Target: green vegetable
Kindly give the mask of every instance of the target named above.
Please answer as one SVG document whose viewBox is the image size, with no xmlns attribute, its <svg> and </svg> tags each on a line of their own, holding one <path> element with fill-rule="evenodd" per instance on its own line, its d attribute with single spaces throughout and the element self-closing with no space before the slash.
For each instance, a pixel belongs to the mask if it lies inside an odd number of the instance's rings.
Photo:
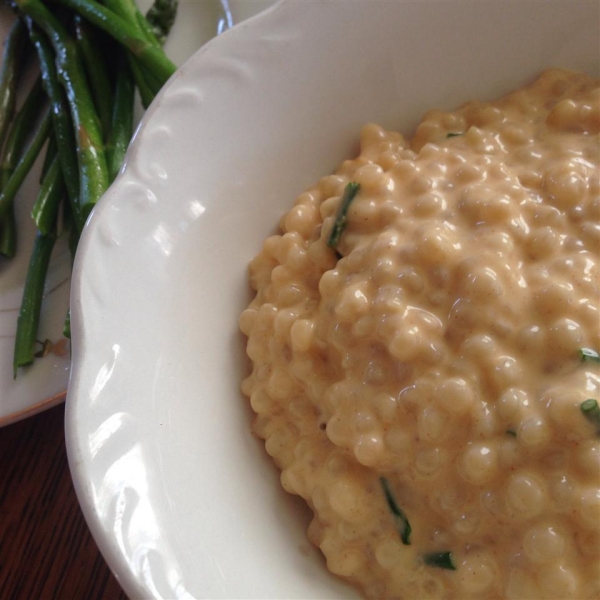
<svg viewBox="0 0 600 600">
<path fill-rule="evenodd" d="M 581 403 L 580 408 L 583 414 L 591 423 L 595 425 L 599 433 L 600 431 L 600 407 L 595 399 L 590 398 Z"/>
<path fill-rule="evenodd" d="M 155 0 L 153 4 L 146 14 L 146 21 L 151 27 L 153 32 L 159 43 L 163 44 L 166 39 L 175 20 L 178 4 L 178 0 Z"/>
<path fill-rule="evenodd" d="M 341 236 L 346 227 L 347 215 L 350 206 L 360 189 L 360 184 L 353 182 L 346 184 L 335 219 L 334 224 L 327 243 L 329 247 L 336 249 L 340 241 Z"/>
<path fill-rule="evenodd" d="M 579 351 L 580 356 L 582 361 L 587 361 L 600 362 L 600 355 L 595 351 L 591 349 L 587 348 L 581 348 Z"/>
<path fill-rule="evenodd" d="M 139 19 L 140 14 L 133 0 L 105 0 L 104 5 L 110 10 L 124 19 L 136 30 L 138 34 L 149 42 L 158 46 L 158 42 L 154 36 L 149 34 L 146 29 L 142 27 L 142 20 Z M 127 58 L 130 70 L 140 94 L 141 101 L 144 108 L 148 107 L 154 98 L 161 86 L 152 79 L 152 83 L 148 82 L 149 74 L 137 61 L 131 51 L 126 51 Z M 146 28 L 151 29 L 148 23 Z"/>
<path fill-rule="evenodd" d="M 71 256 L 71 261 L 73 264 L 79 239 L 79 232 L 74 222 L 73 216 L 69 202 L 63 202 L 62 207 L 62 223 L 64 231 L 68 232 L 68 244 Z"/>
<path fill-rule="evenodd" d="M 54 136 L 71 210 L 74 216 L 74 225 L 80 231 L 83 226 L 83 221 L 80 215 L 79 204 L 79 171 L 74 131 L 67 99 L 65 91 L 59 81 L 53 50 L 46 37 L 30 18 L 25 18 L 29 32 L 30 38 L 37 51 L 39 65 L 45 90 L 50 100 L 52 112 Z"/>
<path fill-rule="evenodd" d="M 22 108 L 15 117 L 3 152 L 2 161 L 0 168 L 0 186 L 4 188 L 14 171 L 22 154 L 27 140 L 33 130 L 36 123 L 45 104 L 45 96 L 42 85 L 41 78 L 38 78 L 34 84 L 23 104 Z"/>
<path fill-rule="evenodd" d="M 130 71 L 131 69 L 136 85 L 138 89 L 143 107 L 146 109 L 152 102 L 157 93 L 157 89 L 150 84 L 146 79 L 146 76 L 143 70 L 131 55 L 128 56 Z"/>
<path fill-rule="evenodd" d="M 22 107 L 14 119 L 5 146 L 0 167 L 0 190 L 4 189 L 14 171 L 23 152 L 23 149 L 44 105 L 44 96 L 40 79 L 38 78 L 26 98 Z M 4 216 L 0 221 L 0 254 L 11 259 L 16 253 L 17 243 L 17 230 L 12 201 Z"/>
<path fill-rule="evenodd" d="M 0 72 L 0 148 L 1 148 L 11 120 L 15 110 L 17 85 L 20 69 L 20 60 L 26 38 L 26 31 L 21 21 L 16 18 L 5 40 L 3 48 L 2 66 Z"/>
<path fill-rule="evenodd" d="M 513 429 L 507 429 L 506 432 L 507 435 L 512 435 L 510 436 L 516 437 L 517 435 L 516 431 Z"/>
<path fill-rule="evenodd" d="M 24 288 L 24 292 L 17 324 L 13 362 L 13 375 L 16 379 L 18 368 L 32 363 L 35 356 L 35 346 L 44 288 L 44 283 L 56 237 L 54 233 L 44 235 L 38 232 L 34 244 Z"/>
<path fill-rule="evenodd" d="M 110 130 L 112 109 L 111 85 L 107 66 L 99 48 L 98 32 L 94 29 L 77 14 L 74 20 L 75 35 L 86 72 L 94 103 L 101 125 L 102 131 L 105 137 Z"/>
<path fill-rule="evenodd" d="M 380 481 L 388 507 L 393 516 L 394 522 L 397 530 L 404 545 L 410 545 L 410 537 L 412 530 L 408 520 L 406 516 L 397 504 L 388 481 L 385 477 L 380 477 Z"/>
<path fill-rule="evenodd" d="M 12 173 L 0 195 L 0 217 L 4 216 L 10 209 L 15 196 L 41 150 L 51 130 L 51 117 L 49 109 L 46 109 L 45 114 L 39 127 L 24 154 Z"/>
<path fill-rule="evenodd" d="M 19 77 L 19 69 L 21 57 L 26 39 L 25 26 L 17 19 L 13 24 L 5 40 L 3 48 L 2 65 L 0 72 L 0 149 L 1 149 L 15 112 L 17 85 Z M 15 254 L 17 241 L 16 224 L 13 207 L 11 202 L 4 215 L 0 220 L 0 255 L 10 258 Z M 8 178 L 3 178 L 2 188 Z"/>
<path fill-rule="evenodd" d="M 446 136 L 447 140 L 449 138 L 458 137 L 464 135 L 464 132 L 448 132 Z"/>
<path fill-rule="evenodd" d="M 41 170 L 39 182 L 41 184 L 50 166 L 54 159 L 57 155 L 57 149 L 55 136 L 51 134 L 46 148 L 46 152 L 43 165 Z"/>
<path fill-rule="evenodd" d="M 175 65 L 168 59 L 162 50 L 155 42 L 149 41 L 145 35 L 140 33 L 139 28 L 114 12 L 103 6 L 94 0 L 59 0 L 59 2 L 80 14 L 96 27 L 103 30 L 130 51 L 143 67 L 152 73 L 163 86 L 176 70 Z M 13 0 L 18 3 L 33 3 L 39 0 Z"/>
<path fill-rule="evenodd" d="M 64 186 L 63 177 L 58 157 L 55 157 L 50 166 L 43 181 L 34 204 L 31 215 L 38 229 L 41 233 L 46 235 L 51 233 L 56 224 L 60 201 L 64 193 Z"/>
<path fill-rule="evenodd" d="M 145 105 L 149 104 L 176 68 L 162 50 L 162 43 L 174 21 L 177 4 L 176 0 L 157 0 L 146 19 L 132 0 L 7 0 L 18 15 L 5 45 L 0 82 L 0 150 L 4 133 L 12 121 L 10 136 L 0 162 L 0 252 L 14 253 L 16 228 L 13 210 L 13 202 L 26 174 L 49 137 L 36 198 L 31 215 L 38 229 L 27 275 L 18 323 L 13 362 L 15 376 L 19 367 L 30 364 L 36 356 L 43 356 L 49 345 L 45 345 L 41 353 L 35 353 L 36 337 L 48 264 L 58 230 L 58 218 L 61 213 L 72 257 L 88 214 L 121 168 L 126 150 L 133 134 L 133 111 L 136 86 Z M 19 75 L 27 68 L 22 50 L 28 34 L 34 47 L 41 76 L 17 117 L 13 119 L 15 95 L 18 91 Z M 49 100 L 49 107 L 40 119 L 37 114 L 46 107 L 45 95 Z M 65 336 L 70 334 L 69 312 L 65 324 Z"/>
<path fill-rule="evenodd" d="M 32 19 L 49 37 L 55 52 L 57 69 L 58 74 L 67 94 L 74 131 L 77 133 L 76 138 L 80 185 L 79 202 L 80 221 L 84 221 L 95 204 L 108 187 L 108 174 L 104 152 L 102 132 L 91 94 L 78 47 L 56 16 L 39 0 L 13 0 L 19 9 Z"/>
<path fill-rule="evenodd" d="M 163 7 L 152 12 L 153 6 L 149 12 L 151 21 L 150 22 L 141 14 L 133 0 L 105 0 L 106 7 L 125 20 L 137 31 L 138 35 L 157 47 L 161 46 L 170 28 L 168 21 L 168 15 Z M 132 53 L 128 51 L 128 60 L 130 69 L 140 94 L 141 101 L 144 108 L 148 107 L 164 83 L 150 71 L 139 64 Z M 165 35 L 159 40 L 155 35 L 156 28 L 160 28 Z M 175 10 L 178 3 L 175 3 Z"/>
<path fill-rule="evenodd" d="M 103 4 L 110 10 L 126 20 L 130 25 L 134 26 L 140 35 L 147 41 L 157 47 L 162 45 L 155 35 L 153 25 L 143 16 L 134 0 L 104 0 Z"/>
<path fill-rule="evenodd" d="M 435 552 L 424 555 L 423 560 L 427 565 L 450 570 L 456 570 L 456 566 L 454 565 L 451 552 L 445 551 L 447 552 Z"/>
<path fill-rule="evenodd" d="M 14 213 L 14 208 L 12 205 L 2 219 L 0 219 L 0 255 L 11 259 L 16 253 L 17 241 L 17 226 Z"/>
<path fill-rule="evenodd" d="M 133 133 L 133 127 L 134 95 L 135 91 L 130 70 L 125 56 L 121 56 L 117 68 L 117 72 L 113 102 L 113 110 L 110 131 L 106 145 L 106 153 L 109 176 L 111 182 L 115 179 L 123 163 L 124 157 Z"/>
</svg>

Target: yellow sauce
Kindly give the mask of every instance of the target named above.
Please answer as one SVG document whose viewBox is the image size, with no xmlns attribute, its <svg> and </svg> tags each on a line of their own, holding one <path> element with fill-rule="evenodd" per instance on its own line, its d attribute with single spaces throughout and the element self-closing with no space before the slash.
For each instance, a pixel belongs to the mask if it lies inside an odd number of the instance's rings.
<svg viewBox="0 0 600 600">
<path fill-rule="evenodd" d="M 600 437 L 579 407 L 587 398 L 599 398 L 600 363 L 580 359 L 579 348 L 600 350 L 599 287 L 600 239 L 600 83 L 584 75 L 556 69 L 547 71 L 533 84 L 492 103 L 470 102 L 454 112 L 427 112 L 412 141 L 372 124 L 362 129 L 360 154 L 298 197 L 293 207 L 281 220 L 281 234 L 268 238 L 250 266 L 250 279 L 257 296 L 239 318 L 254 369 L 242 387 L 257 415 L 253 428 L 280 469 L 283 488 L 304 498 L 315 513 L 308 536 L 324 552 L 329 570 L 359 586 L 368 598 L 600 599 Z M 361 184 L 336 251 L 326 245 L 344 189 L 350 181 Z M 384 489 L 385 484 L 412 527 L 409 545 L 403 541 Z M 450 552 L 455 571 L 427 564 L 425 557 L 432 552 Z"/>
</svg>

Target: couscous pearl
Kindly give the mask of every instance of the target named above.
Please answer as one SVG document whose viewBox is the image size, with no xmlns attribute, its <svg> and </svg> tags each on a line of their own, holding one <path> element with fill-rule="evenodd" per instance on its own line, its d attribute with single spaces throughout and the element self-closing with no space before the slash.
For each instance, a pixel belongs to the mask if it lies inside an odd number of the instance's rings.
<svg viewBox="0 0 600 600">
<path fill-rule="evenodd" d="M 497 454 L 495 448 L 485 444 L 470 443 L 462 455 L 459 464 L 459 471 L 463 478 L 471 484 L 480 485 L 493 478 L 497 468 Z"/>
<path fill-rule="evenodd" d="M 528 529 L 525 534 L 523 542 L 526 555 L 531 560 L 537 563 L 542 563 L 558 559 L 563 555 L 566 547 L 566 541 L 564 536 L 555 526 L 544 524 L 539 524 Z"/>
</svg>

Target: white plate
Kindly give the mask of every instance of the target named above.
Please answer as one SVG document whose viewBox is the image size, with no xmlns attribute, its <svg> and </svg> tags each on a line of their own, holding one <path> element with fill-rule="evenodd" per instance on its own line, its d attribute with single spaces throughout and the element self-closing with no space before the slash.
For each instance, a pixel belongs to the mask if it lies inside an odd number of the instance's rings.
<svg viewBox="0 0 600 600">
<path fill-rule="evenodd" d="M 490 99 L 530 81 L 546 66 L 565 66 L 598 74 L 598 2 L 488 2 L 347 2 L 285 1 L 209 43 L 183 66 L 146 115 L 128 156 L 127 169 L 96 208 L 81 241 L 72 289 L 74 365 L 67 404 L 67 437 L 70 465 L 81 507 L 103 554 L 130 597 L 273 598 L 351 598 L 356 592 L 326 573 L 321 556 L 306 543 L 307 512 L 279 487 L 277 472 L 250 431 L 251 416 L 238 387 L 248 367 L 236 319 L 249 298 L 245 266 L 296 196 L 355 150 L 360 126 L 371 120 L 409 133 L 423 112 L 431 107 L 451 108 L 471 98 Z"/>
<path fill-rule="evenodd" d="M 70 281 L 70 257 L 65 241 L 61 239 L 55 249 L 46 285 L 45 298 L 38 339 L 49 339 L 57 343 L 52 353 L 43 359 L 37 359 L 31 367 L 20 370 L 17 379 L 13 379 L 12 360 L 16 323 L 22 295 L 24 281 L 35 232 L 29 213 L 35 196 L 42 161 L 40 157 L 17 198 L 17 218 L 19 229 L 19 252 L 11 262 L 0 257 L 0 427 L 48 408 L 64 400 L 64 392 L 67 386 L 70 364 L 69 345 L 61 334 L 68 305 Z M 218 32 L 226 30 L 233 22 L 238 22 L 258 12 L 272 3 L 268 0 L 180 0 L 178 16 L 164 49 L 176 64 L 180 65 Z M 11 12 L 3 3 L 0 9 L 0 43 L 4 41 L 13 19 Z M 144 11 L 151 5 L 152 0 L 140 0 L 139 5 Z M 27 78 L 30 84 L 34 74 L 30 73 Z M 138 118 L 142 111 L 138 109 Z"/>
</svg>

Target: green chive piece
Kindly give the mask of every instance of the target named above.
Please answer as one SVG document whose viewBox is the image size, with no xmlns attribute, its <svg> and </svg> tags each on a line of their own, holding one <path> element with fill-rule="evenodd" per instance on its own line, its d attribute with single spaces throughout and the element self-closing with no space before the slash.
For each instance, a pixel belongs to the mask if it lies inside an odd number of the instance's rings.
<svg viewBox="0 0 600 600">
<path fill-rule="evenodd" d="M 448 132 L 446 136 L 447 140 L 449 138 L 458 137 L 464 135 L 464 132 Z"/>
<path fill-rule="evenodd" d="M 600 355 L 595 351 L 591 349 L 587 348 L 581 348 L 579 351 L 580 356 L 582 361 L 589 361 L 600 362 Z"/>
<path fill-rule="evenodd" d="M 506 434 L 514 437 L 517 437 L 517 432 L 513 429 L 507 429 L 506 432 Z"/>
<path fill-rule="evenodd" d="M 583 414 L 590 422 L 596 426 L 599 433 L 600 431 L 600 407 L 598 404 L 597 400 L 590 398 L 581 403 L 580 408 Z"/>
<path fill-rule="evenodd" d="M 410 545 L 410 537 L 412 529 L 406 516 L 398 505 L 395 499 L 388 480 L 384 477 L 380 477 L 380 480 L 389 509 L 393 516 L 396 528 L 404 545 Z"/>
<path fill-rule="evenodd" d="M 456 570 L 456 567 L 453 562 L 451 552 L 435 552 L 426 554 L 423 558 L 426 565 L 437 567 L 444 569 L 452 570 Z"/>
<path fill-rule="evenodd" d="M 340 241 L 341 236 L 346 226 L 348 209 L 360 189 L 360 184 L 354 182 L 350 182 L 346 186 L 342 197 L 340 203 L 331 233 L 327 242 L 328 246 L 335 250 Z"/>
</svg>

